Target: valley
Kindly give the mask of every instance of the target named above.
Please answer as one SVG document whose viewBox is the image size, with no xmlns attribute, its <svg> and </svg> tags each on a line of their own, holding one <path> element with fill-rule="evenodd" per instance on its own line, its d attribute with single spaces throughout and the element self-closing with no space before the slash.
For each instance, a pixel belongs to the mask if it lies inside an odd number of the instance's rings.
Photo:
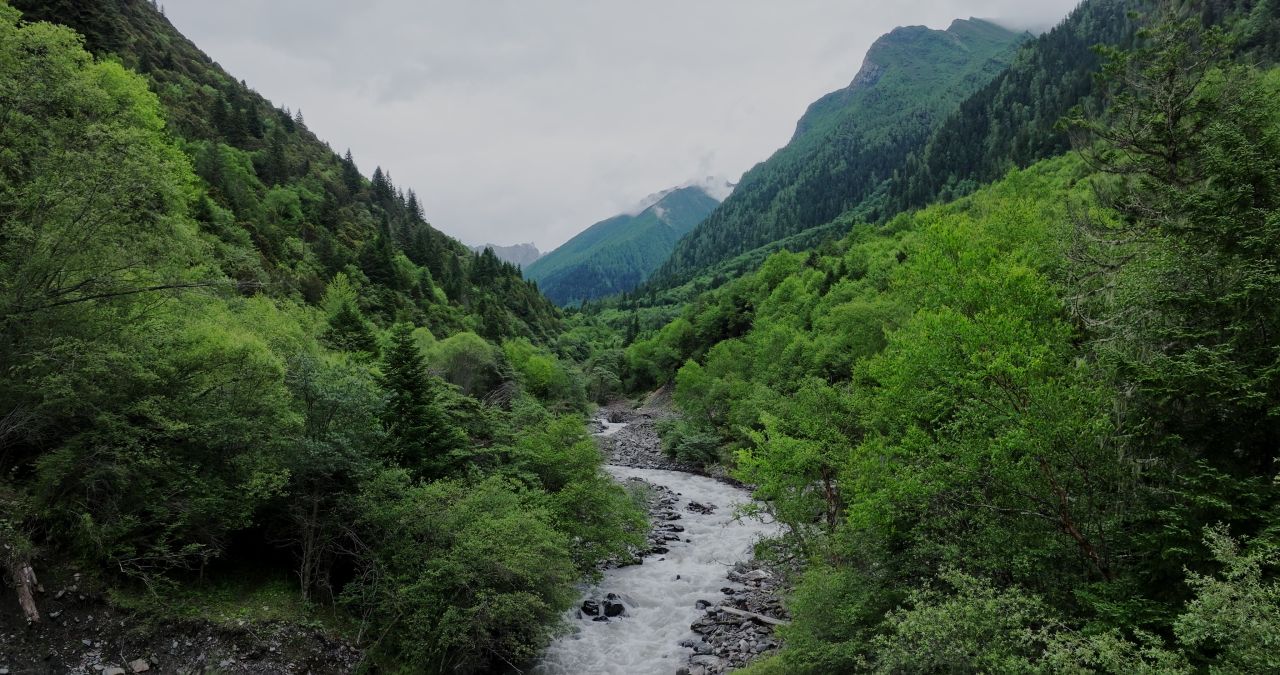
<svg viewBox="0 0 1280 675">
<path fill-rule="evenodd" d="M 660 150 L 637 125 L 689 124 L 691 88 L 713 90 L 711 44 L 743 35 L 769 59 L 796 58 L 782 25 L 838 30 L 836 43 L 803 54 L 839 54 L 855 31 L 791 6 L 740 3 L 731 15 L 686 8 L 698 39 L 674 26 L 641 47 L 611 31 L 618 53 L 588 53 L 589 28 L 620 32 L 637 8 L 593 6 L 567 18 L 554 5 L 490 8 L 430 3 L 362 8 L 310 7 L 278 24 L 235 24 L 220 38 L 247 50 L 262 30 L 274 41 L 255 55 L 322 93 L 333 109 L 303 117 L 220 66 L 149 0 L 0 0 L 0 673 L 610 673 L 788 675 L 843 673 L 1274 673 L 1280 662 L 1280 62 L 1280 1 L 1086 0 L 1040 33 L 980 17 L 877 29 L 860 63 L 835 63 L 846 86 L 809 103 L 788 142 L 734 182 L 698 178 L 626 208 L 624 198 L 688 176 L 652 179 Z M 546 232 L 485 152 L 535 162 L 575 214 L 616 212 L 545 254 L 531 244 L 467 246 L 428 219 L 452 184 L 412 186 L 402 177 L 440 158 L 400 149 L 436 113 L 477 138 L 441 175 L 495 182 L 465 241 L 541 241 Z M 379 151 L 336 149 L 316 131 L 364 95 L 378 102 L 358 129 L 397 135 Z M 607 142 L 577 137 L 609 94 L 643 110 Z M 721 123 L 737 123 L 763 110 L 778 83 L 756 77 Z M 562 181 L 546 141 L 591 154 L 591 180 Z M 677 132 L 668 143 L 693 174 L 708 174 L 715 150 Z M 409 63 L 356 64 L 371 29 L 385 46 L 412 46 Z M 636 78 L 673 63 L 653 92 L 590 70 L 602 58 Z M 485 100 L 462 117 L 405 103 L 426 89 L 455 103 Z M 308 45 L 343 52 L 325 67 L 301 58 Z M 340 35 L 316 35 L 316 18 L 347 16 Z M 965 16 L 975 4 L 950 0 L 929 9 Z M 881 21 L 887 8 L 865 3 L 859 19 Z"/>
</svg>

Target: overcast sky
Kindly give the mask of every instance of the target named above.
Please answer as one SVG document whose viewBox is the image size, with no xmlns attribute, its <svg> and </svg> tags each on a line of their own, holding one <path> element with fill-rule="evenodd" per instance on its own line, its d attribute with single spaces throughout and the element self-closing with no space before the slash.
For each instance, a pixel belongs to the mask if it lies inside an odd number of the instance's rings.
<svg viewBox="0 0 1280 675">
<path fill-rule="evenodd" d="M 708 175 L 736 178 L 785 143 L 808 104 L 827 92 L 847 86 L 876 37 L 902 24 L 945 28 L 953 18 L 985 17 L 1023 26 L 1047 27 L 1062 18 L 1079 0 L 363 0 L 162 0 L 169 19 L 221 65 L 278 105 L 303 111 L 308 126 L 341 153 L 349 147 L 366 176 L 378 165 L 389 171 L 398 186 L 416 189 L 432 224 L 465 242 L 507 244 L 532 241 L 546 252 L 595 222 L 630 208 L 650 193 Z"/>
</svg>

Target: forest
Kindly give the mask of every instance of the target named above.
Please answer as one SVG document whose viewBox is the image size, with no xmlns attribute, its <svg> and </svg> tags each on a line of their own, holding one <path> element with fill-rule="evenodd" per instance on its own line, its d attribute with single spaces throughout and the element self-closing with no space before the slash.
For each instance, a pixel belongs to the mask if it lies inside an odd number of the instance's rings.
<svg viewBox="0 0 1280 675">
<path fill-rule="evenodd" d="M 308 130 L 303 112 L 278 108 L 206 57 L 145 0 L 0 0 L 0 532 L 1 620 L 48 623 L 45 588 L 70 582 L 145 625 L 216 620 L 210 607 L 231 604 L 231 620 L 305 624 L 360 648 L 363 672 L 520 672 L 536 661 L 580 598 L 580 584 L 646 545 L 648 495 L 612 480 L 586 422 L 598 406 L 668 392 L 678 414 L 660 424 L 665 454 L 748 487 L 756 500 L 740 514 L 781 527 L 754 555 L 790 566 L 782 648 L 743 673 L 1260 673 L 1280 671 L 1280 268 L 1280 1 L 1088 0 L 1058 27 L 1032 40 L 981 22 L 961 26 L 984 50 L 957 63 L 947 96 L 926 103 L 905 79 L 892 93 L 927 110 L 851 126 L 817 103 L 796 133 L 800 144 L 760 166 L 707 222 L 682 239 L 655 282 L 565 311 L 489 249 L 476 254 L 431 226 L 416 195 L 379 166 L 366 178 L 352 151 L 336 152 Z"/>
<path fill-rule="evenodd" d="M 1060 124 L 1077 151 L 1012 172 L 968 197 L 855 228 L 846 238 L 808 253 L 777 253 L 758 270 L 690 303 L 681 316 L 626 348 L 632 386 L 643 389 L 673 379 L 684 419 L 667 430 L 666 451 L 694 462 L 730 464 L 787 533 L 776 548 L 801 552 L 808 564 L 789 603 L 796 621 L 783 631 L 788 648 L 749 672 L 1274 672 L 1280 625 L 1276 444 L 1277 201 L 1280 71 L 1231 60 L 1240 38 L 1222 28 L 1173 15 L 1142 29 L 1134 50 L 1102 49 L 1105 115 L 1078 108 Z"/>
<path fill-rule="evenodd" d="M 22 21 L 17 10 L 0 3 L 0 442 L 0 561 L 34 621 L 41 615 L 22 579 L 37 570 L 46 585 L 75 568 L 99 571 L 86 580 L 160 615 L 207 579 L 262 578 L 267 586 L 236 589 L 244 596 L 280 583 L 323 618 L 379 638 L 366 644 L 374 664 L 432 663 L 438 671 L 485 671 L 492 663 L 528 661 L 573 598 L 575 583 L 644 534 L 644 519 L 633 498 L 599 472 L 600 459 L 581 422 L 588 398 L 557 310 L 492 253 L 473 254 L 425 224 L 413 194 L 404 194 L 380 168 L 370 180 L 307 133 L 303 117 L 275 110 L 204 60 L 139 54 L 157 64 L 147 79 L 114 60 L 91 57 L 82 37 L 66 27 Z M 160 22 L 153 6 L 136 2 L 125 9 Z M 188 117 L 203 108 L 216 119 Z"/>
</svg>

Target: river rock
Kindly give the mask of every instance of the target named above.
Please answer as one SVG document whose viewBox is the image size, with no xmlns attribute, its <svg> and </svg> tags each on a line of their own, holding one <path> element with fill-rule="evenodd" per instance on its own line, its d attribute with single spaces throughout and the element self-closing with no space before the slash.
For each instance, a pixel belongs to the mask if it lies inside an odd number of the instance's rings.
<svg viewBox="0 0 1280 675">
<path fill-rule="evenodd" d="M 708 668 L 717 669 L 721 667 L 721 658 L 713 655 L 695 655 L 690 660 L 691 664 Z"/>
<path fill-rule="evenodd" d="M 686 509 L 692 512 L 707 515 L 714 513 L 717 507 L 715 505 L 707 504 L 702 504 L 693 500 L 686 507 Z"/>
<path fill-rule="evenodd" d="M 620 601 L 616 594 L 610 593 L 606 597 L 603 607 L 605 617 L 613 618 L 625 615 L 625 607 Z"/>
<path fill-rule="evenodd" d="M 600 604 L 594 600 L 585 600 L 581 606 L 581 612 L 585 615 L 594 617 L 600 615 Z"/>
</svg>

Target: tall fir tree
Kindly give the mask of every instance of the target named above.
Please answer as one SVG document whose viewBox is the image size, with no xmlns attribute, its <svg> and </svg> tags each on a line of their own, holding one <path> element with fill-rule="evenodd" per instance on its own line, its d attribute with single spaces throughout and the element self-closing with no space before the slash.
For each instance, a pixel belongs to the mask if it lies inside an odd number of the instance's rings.
<svg viewBox="0 0 1280 675">
<path fill-rule="evenodd" d="M 452 422 L 441 400 L 441 381 L 427 373 L 424 359 L 413 336 L 413 326 L 404 323 L 393 326 L 383 366 L 382 385 L 388 397 L 383 421 L 392 445 L 392 451 L 400 462 L 413 468 L 417 477 L 430 480 L 446 475 L 450 466 L 450 454 L 465 447 L 466 437 Z"/>
<path fill-rule="evenodd" d="M 349 196 L 353 196 L 359 193 L 362 187 L 363 182 L 363 178 L 356 164 L 351 151 L 348 149 L 342 161 L 342 180 Z"/>
</svg>

